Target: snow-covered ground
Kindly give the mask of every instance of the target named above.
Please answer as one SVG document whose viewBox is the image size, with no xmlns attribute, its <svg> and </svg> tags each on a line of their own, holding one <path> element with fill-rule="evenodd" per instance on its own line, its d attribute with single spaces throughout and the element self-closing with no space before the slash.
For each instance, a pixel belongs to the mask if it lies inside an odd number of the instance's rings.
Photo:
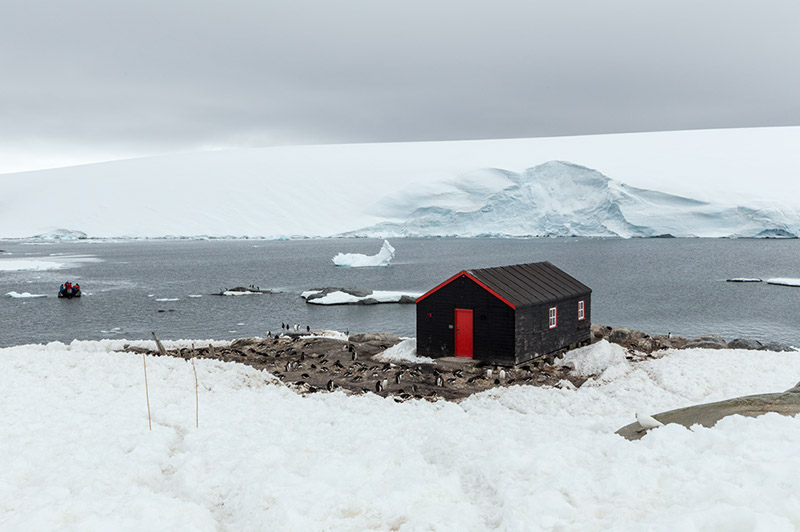
<svg viewBox="0 0 800 532">
<path fill-rule="evenodd" d="M 385 239 L 381 248 L 377 254 L 371 256 L 355 253 L 338 253 L 332 260 L 336 266 L 345 267 L 382 267 L 389 266 L 395 255 L 395 248 Z"/>
<path fill-rule="evenodd" d="M 800 127 L 780 127 L 522 139 L 278 147 L 190 153 L 2 175 L 3 195 L 0 211 L 0 238 L 40 235 L 50 238 L 115 237 L 208 236 L 329 236 L 387 224 L 414 223 L 392 227 L 384 234 L 473 234 L 485 231 L 507 234 L 535 234 L 557 228 L 557 234 L 646 234 L 650 231 L 711 236 L 734 232 L 750 237 L 764 230 L 777 237 L 795 231 L 800 194 Z M 566 186 L 551 188 L 554 181 L 540 172 L 527 171 L 550 161 L 566 161 L 596 170 L 614 181 L 565 179 Z M 42 194 L 46 190 L 58 190 L 66 182 L 81 194 L 81 209 L 62 209 L 57 194 Z M 649 227 L 650 215 L 657 215 L 658 227 Z M 745 210 L 730 209 L 746 200 Z M 712 203 L 708 206 L 685 197 Z"/>
<path fill-rule="evenodd" d="M 630 442 L 612 433 L 634 419 L 634 412 L 654 412 L 742 395 L 785 390 L 800 380 L 800 353 L 696 350 L 676 351 L 665 357 L 633 364 L 618 347 L 603 343 L 567 356 L 579 371 L 601 374 L 577 390 L 515 386 L 479 394 L 459 403 L 416 401 L 400 403 L 371 394 L 317 393 L 303 397 L 251 367 L 208 360 L 196 360 L 199 383 L 199 428 L 195 428 L 195 382 L 191 363 L 172 357 L 147 357 L 147 372 L 153 427 L 149 432 L 141 355 L 110 353 L 124 341 L 79 342 L 0 349 L 0 399 L 4 424 L 0 436 L 0 530 L 366 530 L 542 530 L 795 530 L 800 528 L 800 495 L 796 488 L 799 463 L 800 419 L 770 414 L 754 419 L 731 416 L 711 429 L 668 426 L 651 431 L 640 441 Z"/>
</svg>

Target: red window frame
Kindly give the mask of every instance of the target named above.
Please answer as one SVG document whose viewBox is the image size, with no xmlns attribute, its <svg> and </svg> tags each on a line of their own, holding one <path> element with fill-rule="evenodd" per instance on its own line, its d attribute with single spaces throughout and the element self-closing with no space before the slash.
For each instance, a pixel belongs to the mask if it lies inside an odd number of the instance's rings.
<svg viewBox="0 0 800 532">
<path fill-rule="evenodd" d="M 557 307 L 553 307 L 549 308 L 549 322 L 548 320 L 549 329 L 553 329 L 557 327 Z"/>
<path fill-rule="evenodd" d="M 580 300 L 579 302 L 578 300 L 578 320 L 581 321 L 585 319 L 585 302 L 584 300 Z"/>
</svg>

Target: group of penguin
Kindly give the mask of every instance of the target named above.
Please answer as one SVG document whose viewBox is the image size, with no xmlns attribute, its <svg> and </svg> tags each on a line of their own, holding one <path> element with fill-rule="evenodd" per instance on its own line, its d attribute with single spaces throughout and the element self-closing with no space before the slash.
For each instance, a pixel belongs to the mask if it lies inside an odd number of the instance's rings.
<svg viewBox="0 0 800 532">
<path fill-rule="evenodd" d="M 291 325 L 287 323 L 281 323 L 281 326 L 282 330 L 298 332 L 302 331 L 301 330 L 301 326 L 302 325 L 298 324 Z M 307 325 L 306 328 L 306 332 L 310 332 L 311 330 L 309 325 Z"/>
</svg>

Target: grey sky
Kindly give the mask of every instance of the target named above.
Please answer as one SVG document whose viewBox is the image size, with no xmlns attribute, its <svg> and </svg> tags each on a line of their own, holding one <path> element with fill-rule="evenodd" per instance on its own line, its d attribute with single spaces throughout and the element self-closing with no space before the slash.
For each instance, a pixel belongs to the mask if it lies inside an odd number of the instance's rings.
<svg viewBox="0 0 800 532">
<path fill-rule="evenodd" d="M 0 172 L 62 163 L 209 148 L 310 143 L 369 142 L 524 137 L 680 129 L 786 125 L 800 125 L 800 3 L 795 0 L 607 0 L 514 1 L 432 0 L 151 1 L 0 1 Z"/>
</svg>

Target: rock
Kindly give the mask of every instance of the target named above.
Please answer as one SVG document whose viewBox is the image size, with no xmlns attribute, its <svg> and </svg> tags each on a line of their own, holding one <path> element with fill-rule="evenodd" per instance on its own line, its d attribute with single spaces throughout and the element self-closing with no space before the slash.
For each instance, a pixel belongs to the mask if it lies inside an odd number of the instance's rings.
<svg viewBox="0 0 800 532">
<path fill-rule="evenodd" d="M 396 335 L 391 333 L 379 332 L 369 332 L 367 333 L 361 333 L 350 335 L 348 341 L 355 343 L 362 343 L 376 341 L 382 343 L 398 343 L 401 339 Z"/>
<path fill-rule="evenodd" d="M 399 301 L 397 302 L 400 304 L 415 304 L 416 302 L 416 298 L 412 296 L 406 295 L 402 295 Z"/>
<path fill-rule="evenodd" d="M 794 387 L 786 391 L 785 393 L 800 393 L 800 382 L 798 382 Z"/>
<path fill-rule="evenodd" d="M 640 340 L 651 337 L 645 332 L 640 330 L 635 330 L 635 329 L 630 331 L 630 341 L 632 342 L 638 340 Z"/>
<path fill-rule="evenodd" d="M 612 332 L 612 327 L 604 325 L 592 323 L 590 328 L 593 341 L 598 341 L 607 337 Z"/>
<path fill-rule="evenodd" d="M 759 349 L 761 350 L 779 352 L 790 352 L 795 350 L 789 347 L 775 342 L 771 342 L 764 345 Z"/>
<path fill-rule="evenodd" d="M 738 338 L 728 343 L 728 348 L 733 349 L 758 350 L 764 346 L 760 342 L 752 340 L 745 338 Z"/>
<path fill-rule="evenodd" d="M 238 338 L 231 343 L 231 348 L 240 348 L 254 345 L 259 343 L 263 341 L 263 340 L 256 338 Z"/>
<path fill-rule="evenodd" d="M 607 339 L 610 342 L 620 344 L 627 344 L 630 340 L 630 330 L 623 328 L 613 328 Z"/>
<path fill-rule="evenodd" d="M 632 344 L 633 348 L 649 353 L 659 348 L 659 345 L 651 338 L 643 338 L 635 340 Z"/>
<path fill-rule="evenodd" d="M 723 349 L 728 347 L 727 344 L 723 338 L 717 335 L 703 335 L 689 341 L 684 347 L 686 349 L 696 348 L 713 349 Z"/>
<path fill-rule="evenodd" d="M 764 394 L 740 397 L 718 402 L 705 404 L 664 412 L 653 416 L 665 424 L 679 424 L 688 428 L 695 424 L 699 424 L 705 427 L 712 427 L 722 418 L 736 414 L 748 417 L 755 417 L 770 412 L 791 416 L 800 413 L 800 393 L 787 392 L 783 393 Z M 637 421 L 619 429 L 616 433 L 630 440 L 637 440 L 645 434 Z"/>
</svg>

